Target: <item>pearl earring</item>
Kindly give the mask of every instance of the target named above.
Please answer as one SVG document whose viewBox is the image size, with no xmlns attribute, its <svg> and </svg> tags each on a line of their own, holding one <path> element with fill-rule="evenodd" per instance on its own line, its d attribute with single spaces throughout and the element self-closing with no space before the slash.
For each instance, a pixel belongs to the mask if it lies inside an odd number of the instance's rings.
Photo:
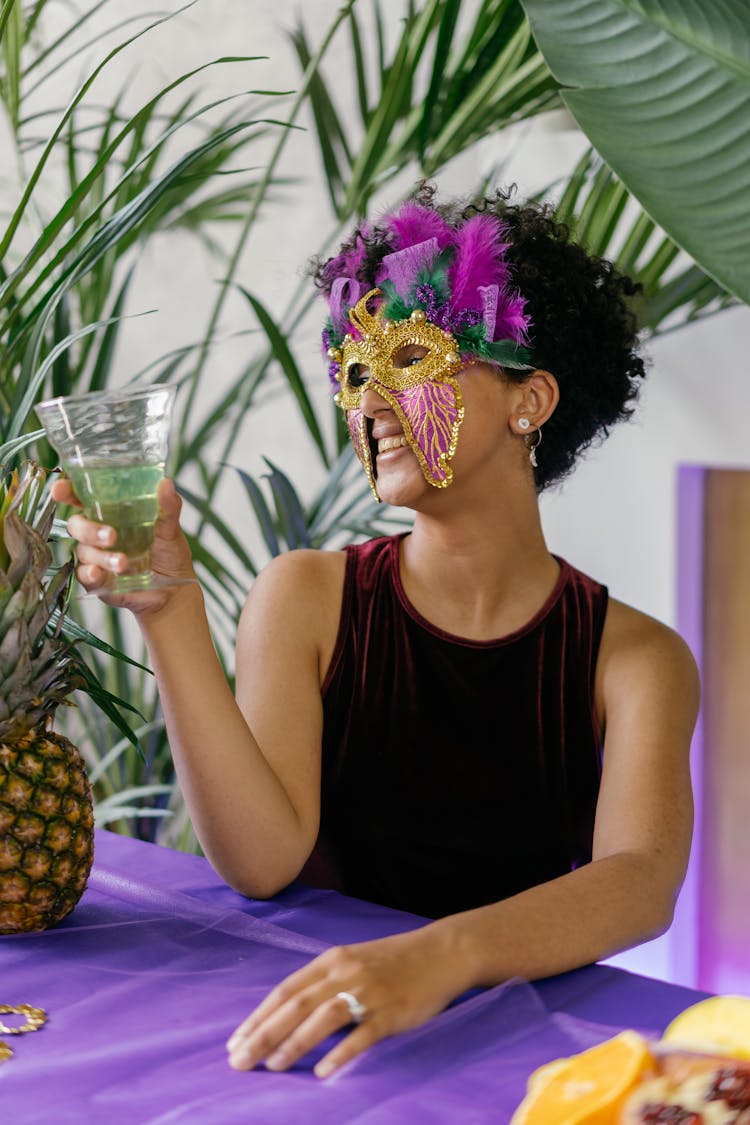
<svg viewBox="0 0 750 1125">
<path fill-rule="evenodd" d="M 530 426 L 530 422 L 528 418 L 524 417 L 520 417 L 518 420 L 518 425 L 520 429 L 524 430 L 528 430 Z"/>
</svg>

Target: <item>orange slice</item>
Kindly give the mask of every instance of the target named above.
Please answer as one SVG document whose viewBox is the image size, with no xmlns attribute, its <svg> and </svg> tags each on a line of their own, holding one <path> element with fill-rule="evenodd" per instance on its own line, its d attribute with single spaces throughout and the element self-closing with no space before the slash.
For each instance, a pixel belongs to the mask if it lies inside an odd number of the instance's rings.
<svg viewBox="0 0 750 1125">
<path fill-rule="evenodd" d="M 620 1110 L 629 1095 L 642 1079 L 654 1070 L 654 1060 L 644 1039 L 634 1031 L 625 1031 L 595 1047 L 576 1055 L 550 1063 L 534 1072 L 529 1079 L 527 1095 L 515 1113 L 509 1125 L 615 1125 Z"/>
<path fill-rule="evenodd" d="M 750 998 L 729 995 L 712 997 L 689 1007 L 675 1018 L 665 1031 L 662 1041 L 676 1048 L 723 1055 L 738 1059 L 750 1060 Z"/>
</svg>

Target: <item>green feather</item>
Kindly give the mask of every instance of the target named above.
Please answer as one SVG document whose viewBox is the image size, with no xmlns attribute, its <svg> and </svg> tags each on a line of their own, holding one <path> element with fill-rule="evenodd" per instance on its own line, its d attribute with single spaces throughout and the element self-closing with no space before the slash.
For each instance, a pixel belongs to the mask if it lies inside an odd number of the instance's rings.
<svg viewBox="0 0 750 1125">
<path fill-rule="evenodd" d="M 407 303 L 397 292 L 393 283 L 390 279 L 384 279 L 379 286 L 384 298 L 382 312 L 385 317 L 392 321 L 400 321 L 409 317 L 416 305 Z"/>
<path fill-rule="evenodd" d="M 324 331 L 328 331 L 329 346 L 336 348 L 341 348 L 343 341 L 343 334 L 338 331 L 334 326 L 329 315 L 324 325 Z"/>
<path fill-rule="evenodd" d="M 488 344 L 486 337 L 486 326 L 482 321 L 472 325 L 464 325 L 453 334 L 456 336 L 457 341 L 461 342 L 464 350 L 482 352 L 484 355 Z"/>
<path fill-rule="evenodd" d="M 430 266 L 423 266 L 418 272 L 410 294 L 414 302 L 414 307 L 422 307 L 422 303 L 416 301 L 416 289 L 421 286 L 430 286 L 434 292 L 435 302 L 439 306 L 447 302 L 450 297 L 450 286 L 448 278 L 449 269 L 455 257 L 455 247 L 449 246 L 444 248 Z"/>
<path fill-rule="evenodd" d="M 463 333 L 456 334 L 456 339 L 461 351 L 469 351 L 504 367 L 519 370 L 533 370 L 532 356 L 529 350 L 519 346 L 512 340 L 503 340 L 491 342 L 485 340 L 478 344 L 473 340 L 466 339 Z"/>
<path fill-rule="evenodd" d="M 450 296 L 450 286 L 448 276 L 449 269 L 455 256 L 455 249 L 447 246 L 429 266 L 425 265 L 417 273 L 406 298 L 401 297 L 396 291 L 392 281 L 386 278 L 378 285 L 384 296 L 383 314 L 389 319 L 394 321 L 406 319 L 416 309 L 426 309 L 426 302 L 417 299 L 416 293 L 419 286 L 429 286 L 433 291 L 436 305 L 440 306 L 448 301 Z"/>
</svg>

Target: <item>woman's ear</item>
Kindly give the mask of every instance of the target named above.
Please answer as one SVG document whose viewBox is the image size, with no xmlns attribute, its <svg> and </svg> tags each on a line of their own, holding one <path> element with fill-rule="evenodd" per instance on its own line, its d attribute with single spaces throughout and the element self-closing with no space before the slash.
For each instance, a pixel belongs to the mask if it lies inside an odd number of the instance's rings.
<svg viewBox="0 0 750 1125">
<path fill-rule="evenodd" d="M 544 369 L 536 369 L 523 383 L 518 385 L 518 398 L 513 415 L 514 429 L 526 430 L 528 426 L 539 429 L 545 424 L 555 410 L 560 398 L 559 386 L 554 375 Z M 519 427 L 519 419 L 525 419 Z"/>
</svg>

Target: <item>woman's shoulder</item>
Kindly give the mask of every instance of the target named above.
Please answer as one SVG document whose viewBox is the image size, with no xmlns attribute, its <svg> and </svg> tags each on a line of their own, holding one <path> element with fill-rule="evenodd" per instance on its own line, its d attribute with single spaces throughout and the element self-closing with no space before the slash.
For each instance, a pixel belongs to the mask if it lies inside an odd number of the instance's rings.
<svg viewBox="0 0 750 1125">
<path fill-rule="evenodd" d="M 617 681 L 621 686 L 629 682 L 656 677 L 682 680 L 687 690 L 698 689 L 698 674 L 696 662 L 688 645 L 678 632 L 663 622 L 617 599 L 609 598 L 600 651 L 600 673 L 603 677 Z"/>
<path fill-rule="evenodd" d="M 339 608 L 347 569 L 347 558 L 351 561 L 355 573 L 375 567 L 392 565 L 397 557 L 397 545 L 400 535 L 377 537 L 339 550 L 307 549 L 295 549 L 276 556 L 260 571 L 251 588 L 248 600 L 256 601 L 261 597 L 278 595 L 291 598 L 295 603 L 310 601 L 320 603 L 330 596 Z"/>
<path fill-rule="evenodd" d="M 608 610 L 606 627 L 612 638 L 622 643 L 658 643 L 670 646 L 687 646 L 677 631 L 658 619 L 616 598 L 610 597 L 608 601 Z"/>
<path fill-rule="evenodd" d="M 320 602 L 329 594 L 340 596 L 346 565 L 346 552 L 342 550 L 303 549 L 285 552 L 275 557 L 261 570 L 251 588 L 250 597 L 257 600 L 258 596 L 282 596 L 295 602 Z"/>
<path fill-rule="evenodd" d="M 315 660 L 319 669 L 327 668 L 335 642 L 340 614 L 346 563 L 346 552 L 309 549 L 300 549 L 287 552 L 272 559 L 259 574 L 252 585 L 240 618 L 237 638 L 238 656 L 257 645 L 270 645 L 278 652 L 290 646 L 295 658 L 306 653 Z"/>
</svg>

